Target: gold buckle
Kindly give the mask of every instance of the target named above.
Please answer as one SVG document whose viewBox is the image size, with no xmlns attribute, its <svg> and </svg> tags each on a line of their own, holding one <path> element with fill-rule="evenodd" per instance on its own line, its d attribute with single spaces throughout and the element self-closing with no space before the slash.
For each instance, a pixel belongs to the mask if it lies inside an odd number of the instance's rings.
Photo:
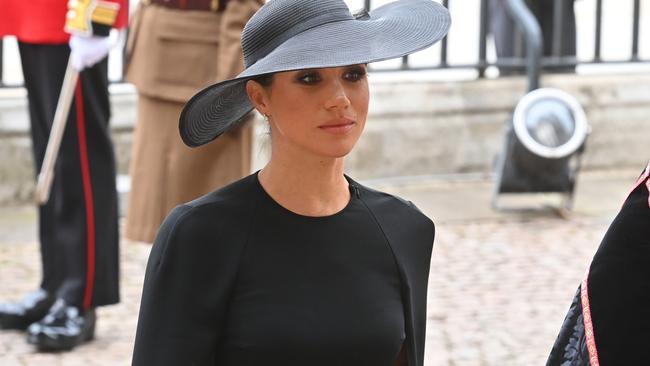
<svg viewBox="0 0 650 366">
<path fill-rule="evenodd" d="M 220 1 L 218 0 L 211 0 L 210 10 L 214 12 L 217 12 L 221 10 L 219 7 L 220 7 Z"/>
</svg>

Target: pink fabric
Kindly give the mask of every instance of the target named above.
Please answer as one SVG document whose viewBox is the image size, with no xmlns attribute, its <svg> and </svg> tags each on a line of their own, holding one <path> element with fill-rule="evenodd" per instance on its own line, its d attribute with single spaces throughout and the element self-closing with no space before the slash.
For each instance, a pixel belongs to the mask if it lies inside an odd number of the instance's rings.
<svg viewBox="0 0 650 366">
<path fill-rule="evenodd" d="M 583 322 L 585 330 L 586 343 L 590 359 L 590 366 L 599 366 L 599 362 L 597 349 L 593 327 L 593 323 L 590 308 L 588 287 L 589 267 L 584 276 L 581 286 L 581 299 L 583 318 Z M 645 182 L 645 184 L 649 192 L 648 203 L 650 208 L 650 178 L 650 162 L 643 173 L 636 182 L 628 194 L 628 198 L 635 189 Z"/>
<path fill-rule="evenodd" d="M 586 343 L 589 354 L 590 366 L 599 366 L 598 354 L 594 334 L 588 294 L 588 285 L 589 267 L 584 276 L 581 287 L 581 299 L 583 319 L 584 329 L 585 329 Z"/>
<path fill-rule="evenodd" d="M 646 180 L 646 186 L 649 192 L 648 201 L 648 205 L 650 208 L 650 179 Z"/>
</svg>

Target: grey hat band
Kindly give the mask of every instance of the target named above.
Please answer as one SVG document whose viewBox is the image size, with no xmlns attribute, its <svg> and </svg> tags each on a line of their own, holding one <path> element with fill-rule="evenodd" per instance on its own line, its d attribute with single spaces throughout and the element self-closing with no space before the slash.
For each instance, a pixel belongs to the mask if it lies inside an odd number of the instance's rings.
<svg viewBox="0 0 650 366">
<path fill-rule="evenodd" d="M 354 20 L 355 18 L 350 13 L 348 9 L 339 9 L 323 14 L 305 20 L 297 24 L 280 34 L 276 35 L 270 39 L 260 39 L 256 45 L 250 45 L 247 49 L 243 49 L 245 67 L 248 68 L 260 59 L 265 57 L 272 51 L 287 40 L 301 33 L 313 28 L 327 24 L 343 21 Z"/>
</svg>

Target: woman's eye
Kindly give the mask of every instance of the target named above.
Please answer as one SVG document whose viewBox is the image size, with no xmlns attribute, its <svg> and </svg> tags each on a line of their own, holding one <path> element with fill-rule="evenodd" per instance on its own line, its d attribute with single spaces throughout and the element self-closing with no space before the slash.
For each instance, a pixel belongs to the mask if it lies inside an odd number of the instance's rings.
<svg viewBox="0 0 650 366">
<path fill-rule="evenodd" d="M 347 72 L 346 72 L 345 76 L 344 76 L 346 80 L 353 81 L 358 81 L 364 78 L 366 74 L 366 71 L 362 69 L 355 69 Z"/>
<path fill-rule="evenodd" d="M 318 74 L 314 73 L 306 73 L 308 74 L 301 75 L 298 79 L 301 83 L 308 84 L 314 84 L 320 81 L 320 78 Z"/>
</svg>

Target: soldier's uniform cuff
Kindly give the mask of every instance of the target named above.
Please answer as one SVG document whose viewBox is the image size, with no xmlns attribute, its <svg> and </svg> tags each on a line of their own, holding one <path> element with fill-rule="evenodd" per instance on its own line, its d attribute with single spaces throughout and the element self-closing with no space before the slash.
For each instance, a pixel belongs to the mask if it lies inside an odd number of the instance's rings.
<svg viewBox="0 0 650 366">
<path fill-rule="evenodd" d="M 111 28 L 115 23 L 120 8 L 120 4 L 114 2 L 98 0 L 69 0 L 65 26 L 65 31 L 69 33 L 85 36 L 108 36 Z"/>
</svg>

